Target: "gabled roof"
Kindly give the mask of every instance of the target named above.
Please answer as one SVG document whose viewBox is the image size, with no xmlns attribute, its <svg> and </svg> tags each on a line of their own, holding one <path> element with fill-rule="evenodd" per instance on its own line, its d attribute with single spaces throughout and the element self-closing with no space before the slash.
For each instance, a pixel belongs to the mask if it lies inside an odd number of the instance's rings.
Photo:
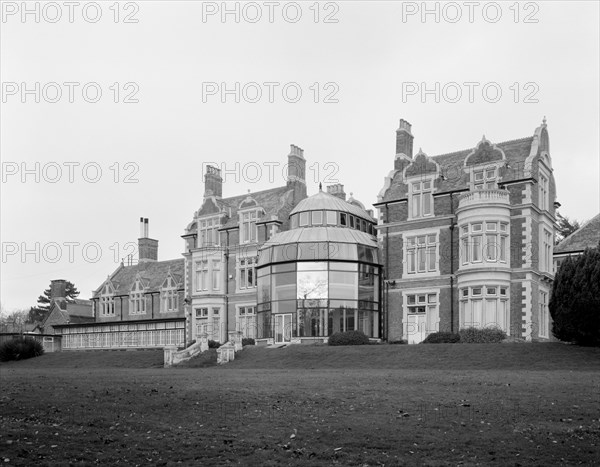
<svg viewBox="0 0 600 467">
<path fill-rule="evenodd" d="M 561 253 L 581 252 L 588 248 L 593 248 L 597 247 L 600 240 L 600 214 L 587 221 L 577 230 L 562 240 L 559 244 L 554 247 L 554 254 Z"/>
<path fill-rule="evenodd" d="M 499 143 L 491 143 L 484 138 L 473 148 L 437 155 L 430 158 L 439 165 L 441 177 L 435 181 L 436 192 L 456 191 L 468 186 L 470 176 L 468 172 L 463 169 L 468 156 L 470 162 L 479 161 L 476 152 L 479 148 L 494 155 L 498 150 L 505 154 L 505 161 L 509 165 L 501 170 L 502 182 L 517 180 L 524 178 L 526 160 L 531 155 L 532 145 L 537 136 L 533 136 Z M 400 199 L 407 196 L 406 186 L 402 177 L 402 170 L 393 170 L 388 177 L 390 177 L 380 194 L 380 202 Z M 481 144 L 485 142 L 489 143 L 493 149 Z M 406 164 L 414 162 L 412 160 L 407 160 Z M 494 163 L 498 157 L 492 157 Z"/>
<path fill-rule="evenodd" d="M 143 261 L 131 266 L 123 266 L 117 269 L 109 279 L 115 288 L 115 295 L 128 295 L 130 292 L 136 280 L 138 273 L 144 280 L 144 284 L 148 284 L 149 292 L 156 291 L 160 291 L 162 285 L 170 270 L 174 279 L 183 287 L 184 267 L 184 258 L 179 259 L 162 261 Z M 100 286 L 93 294 L 94 297 L 98 297 L 105 281 Z"/>
<path fill-rule="evenodd" d="M 217 206 L 220 212 L 224 212 L 229 218 L 228 222 L 220 228 L 225 229 L 231 228 L 239 226 L 238 217 L 238 211 L 241 209 L 249 208 L 255 205 L 264 209 L 265 213 L 261 216 L 259 220 L 271 220 L 273 216 L 277 216 L 277 220 L 286 220 L 279 217 L 288 213 L 285 208 L 291 206 L 294 188 L 284 186 L 270 189 L 222 199 L 214 198 L 207 199 L 198 213 L 199 216 L 219 213 L 212 210 L 204 209 L 207 203 Z M 243 203 L 248 199 L 249 203 Z"/>
</svg>

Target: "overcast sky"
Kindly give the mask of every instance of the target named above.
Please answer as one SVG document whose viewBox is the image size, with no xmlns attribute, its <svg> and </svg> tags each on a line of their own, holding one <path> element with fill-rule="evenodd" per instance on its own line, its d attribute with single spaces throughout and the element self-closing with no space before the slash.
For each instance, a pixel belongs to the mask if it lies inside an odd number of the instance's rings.
<svg viewBox="0 0 600 467">
<path fill-rule="evenodd" d="M 285 184 L 281 173 L 292 143 L 305 149 L 309 195 L 336 179 L 366 205 L 376 202 L 385 176 L 393 167 L 396 131 L 400 117 L 411 122 L 416 146 L 430 156 L 475 147 L 483 135 L 494 143 L 531 136 L 546 115 L 561 213 L 583 221 L 599 213 L 599 2 L 542 2 L 490 4 L 482 1 L 472 12 L 465 3 L 427 4 L 432 13 L 422 17 L 421 2 L 354 2 L 254 4 L 228 3 L 231 13 L 222 18 L 222 2 L 141 2 L 110 8 L 114 1 L 95 5 L 83 2 L 70 13 L 68 5 L 29 2 L 30 13 L 22 17 L 21 2 L 3 2 L 1 41 L 1 144 L 2 168 L 1 233 L 2 249 L 1 300 L 4 309 L 29 308 L 52 279 L 63 278 L 74 282 L 87 299 L 130 251 L 127 242 L 137 242 L 139 216 L 150 218 L 150 236 L 159 240 L 159 260 L 181 258 L 183 231 L 203 201 L 203 163 L 216 162 L 226 169 L 224 197 Z"/>
</svg>

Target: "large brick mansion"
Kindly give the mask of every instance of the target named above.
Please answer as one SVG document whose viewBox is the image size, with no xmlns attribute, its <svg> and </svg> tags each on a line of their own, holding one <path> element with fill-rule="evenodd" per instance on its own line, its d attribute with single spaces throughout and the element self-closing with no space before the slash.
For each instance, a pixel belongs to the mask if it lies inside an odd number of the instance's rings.
<svg viewBox="0 0 600 467">
<path fill-rule="evenodd" d="M 494 144 L 483 137 L 472 148 L 430 157 L 421 150 L 414 154 L 412 129 L 410 123 L 400 119 L 393 165 L 376 200 L 377 216 L 352 197 L 347 199 L 341 184 L 307 197 L 304 151 L 293 144 L 287 158 L 289 168 L 286 185 L 224 198 L 221 171 L 209 165 L 204 176 L 204 197 L 183 232 L 183 258 L 158 261 L 158 241 L 148 237 L 147 220 L 142 219 L 138 263 L 120 266 L 102 282 L 92 296 L 94 323 L 67 322 L 52 325 L 63 336 L 63 348 L 125 348 L 185 345 L 203 334 L 223 343 L 237 332 L 262 344 L 324 342 L 333 332 L 357 329 L 376 339 L 421 342 L 429 333 L 442 330 L 455 332 L 464 327 L 499 326 L 512 337 L 533 340 L 552 340 L 548 303 L 553 274 L 553 243 L 555 231 L 556 192 L 545 120 L 529 137 Z"/>
</svg>

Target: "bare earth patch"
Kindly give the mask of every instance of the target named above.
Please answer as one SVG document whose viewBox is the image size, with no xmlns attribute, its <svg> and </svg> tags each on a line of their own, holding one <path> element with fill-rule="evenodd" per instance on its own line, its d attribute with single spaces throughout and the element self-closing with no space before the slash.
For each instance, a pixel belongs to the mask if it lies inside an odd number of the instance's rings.
<svg viewBox="0 0 600 467">
<path fill-rule="evenodd" d="M 428 346 L 294 347 L 282 349 L 245 348 L 231 364 L 217 367 L 207 360 L 189 363 L 187 368 L 162 369 L 162 351 L 64 353 L 0 365 L 0 461 L 7 465 L 345 465 L 555 465 L 596 464 L 600 454 L 600 350 L 557 344 L 448 345 L 441 344 Z"/>
</svg>

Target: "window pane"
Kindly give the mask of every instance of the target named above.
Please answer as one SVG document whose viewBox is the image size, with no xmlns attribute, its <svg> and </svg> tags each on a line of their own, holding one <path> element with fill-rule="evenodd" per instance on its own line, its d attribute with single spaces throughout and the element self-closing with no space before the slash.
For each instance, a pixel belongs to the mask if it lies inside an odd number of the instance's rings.
<svg viewBox="0 0 600 467">
<path fill-rule="evenodd" d="M 431 271 L 435 271 L 436 267 L 436 247 L 434 246 L 432 247 L 428 247 L 428 270 Z"/>
<path fill-rule="evenodd" d="M 328 272 L 324 270 L 322 271 L 297 271 L 297 298 L 305 300 L 308 299 L 324 299 L 328 298 Z"/>
<path fill-rule="evenodd" d="M 346 214 L 344 213 L 340 213 L 340 225 L 345 226 L 347 225 L 347 221 Z"/>
<path fill-rule="evenodd" d="M 299 214 L 300 218 L 299 219 L 299 224 L 301 227 L 304 226 L 308 225 L 308 212 L 303 212 Z"/>
<path fill-rule="evenodd" d="M 327 224 L 330 225 L 337 225 L 337 212 L 335 211 L 327 211 L 326 214 Z"/>
<path fill-rule="evenodd" d="M 431 214 L 432 195 L 430 193 L 426 193 L 422 195 L 423 197 L 423 215 L 427 215 Z"/>
<path fill-rule="evenodd" d="M 413 195 L 412 204 L 412 211 L 413 217 L 420 217 L 421 215 L 420 206 L 421 208 L 421 202 L 420 195 L 416 194 L 418 195 Z"/>
<path fill-rule="evenodd" d="M 358 273 L 354 271 L 329 271 L 329 296 L 333 299 L 337 299 L 358 300 Z"/>
<path fill-rule="evenodd" d="M 480 252 L 481 254 L 481 236 L 474 236 L 473 238 L 472 251 L 472 255 L 473 261 L 480 261 L 481 259 Z"/>
<path fill-rule="evenodd" d="M 312 214 L 312 225 L 321 225 L 323 220 L 323 212 L 321 211 L 313 211 Z"/>
</svg>

